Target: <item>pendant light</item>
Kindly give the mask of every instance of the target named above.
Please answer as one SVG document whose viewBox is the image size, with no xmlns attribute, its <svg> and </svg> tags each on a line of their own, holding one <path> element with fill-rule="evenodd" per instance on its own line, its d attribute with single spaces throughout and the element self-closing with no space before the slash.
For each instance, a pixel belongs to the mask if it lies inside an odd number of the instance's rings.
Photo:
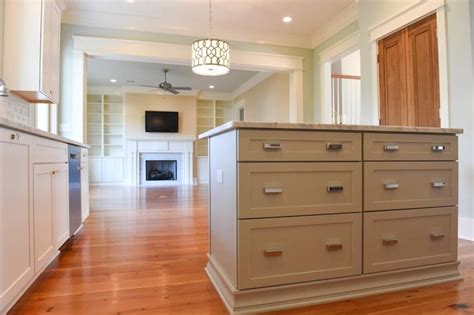
<svg viewBox="0 0 474 315">
<path fill-rule="evenodd" d="M 209 38 L 197 40 L 192 43 L 192 69 L 194 73 L 206 76 L 217 76 L 226 74 L 229 72 L 230 64 L 230 47 L 227 42 L 217 39 L 212 38 L 212 9 L 211 0 L 209 0 Z"/>
</svg>

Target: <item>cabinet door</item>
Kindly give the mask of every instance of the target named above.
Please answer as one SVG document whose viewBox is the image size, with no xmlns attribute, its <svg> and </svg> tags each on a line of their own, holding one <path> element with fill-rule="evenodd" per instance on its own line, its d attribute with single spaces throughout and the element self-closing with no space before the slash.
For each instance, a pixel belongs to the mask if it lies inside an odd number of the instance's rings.
<svg viewBox="0 0 474 315">
<path fill-rule="evenodd" d="M 30 180 L 29 145 L 24 143 L 13 141 L 6 141 L 13 133 L 0 129 L 0 263 L 0 312 L 14 300 L 34 276 L 34 271 L 31 246 L 33 242 L 31 223 L 32 216 L 29 203 Z"/>
<path fill-rule="evenodd" d="M 53 236 L 53 209 L 52 200 L 53 178 L 54 164 L 38 164 L 34 166 L 33 191 L 34 227 L 34 234 L 35 240 L 34 244 L 35 258 L 35 273 L 40 272 L 50 261 L 52 257 L 54 245 Z"/>
<path fill-rule="evenodd" d="M 81 163 L 81 201 L 82 223 L 86 220 L 89 215 L 89 176 L 88 163 Z"/>
<path fill-rule="evenodd" d="M 53 219 L 53 226 L 54 248 L 57 250 L 64 244 L 69 237 L 70 233 L 69 228 L 69 206 L 68 183 L 68 165 L 64 163 L 65 164 L 55 164 L 52 179 L 52 197 Z"/>
<path fill-rule="evenodd" d="M 102 177 L 103 182 L 113 182 L 115 183 L 124 181 L 123 180 L 123 173 L 124 171 L 123 158 L 113 158 L 109 157 L 111 158 L 103 158 L 102 161 L 103 179 Z"/>
<path fill-rule="evenodd" d="M 89 175 L 90 181 L 91 183 L 95 183 L 102 182 L 102 172 L 103 174 L 102 165 L 102 158 L 89 158 Z"/>
<path fill-rule="evenodd" d="M 41 53 L 41 79 L 40 84 L 41 92 L 47 96 L 54 104 L 59 102 L 59 80 L 60 44 L 60 22 L 61 12 L 54 2 L 54 0 L 43 0 L 42 38 Z"/>
</svg>

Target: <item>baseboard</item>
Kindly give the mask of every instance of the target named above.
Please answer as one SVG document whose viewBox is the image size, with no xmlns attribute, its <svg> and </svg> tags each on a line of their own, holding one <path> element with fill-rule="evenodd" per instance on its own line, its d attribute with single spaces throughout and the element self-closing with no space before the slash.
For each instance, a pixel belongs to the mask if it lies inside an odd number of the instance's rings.
<svg viewBox="0 0 474 315">
<path fill-rule="evenodd" d="M 458 234 L 459 238 L 471 241 L 474 241 L 474 218 L 460 217 L 459 218 Z"/>
<path fill-rule="evenodd" d="M 308 282 L 294 284 L 252 289 L 238 290 L 228 281 L 216 263 L 210 259 L 206 268 L 207 273 L 211 281 L 225 305 L 231 314 L 250 314 L 294 308 L 338 301 L 372 295 L 392 292 L 443 283 L 462 279 L 458 271 L 459 262 L 454 262 L 420 267 L 380 273 L 370 274 L 334 279 Z"/>
</svg>

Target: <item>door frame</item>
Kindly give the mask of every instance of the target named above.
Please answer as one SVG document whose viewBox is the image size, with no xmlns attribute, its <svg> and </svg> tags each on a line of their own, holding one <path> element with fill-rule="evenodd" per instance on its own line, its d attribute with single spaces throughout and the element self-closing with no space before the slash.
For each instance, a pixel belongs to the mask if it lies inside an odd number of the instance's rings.
<svg viewBox="0 0 474 315">
<path fill-rule="evenodd" d="M 320 66 L 320 92 L 321 114 L 321 123 L 326 123 L 328 124 L 333 123 L 331 110 L 332 106 L 331 93 L 332 95 L 331 84 L 331 64 L 342 57 L 360 49 L 360 36 L 359 31 L 356 31 L 326 49 L 319 54 Z"/>
<path fill-rule="evenodd" d="M 371 108 L 373 120 L 367 122 L 374 125 L 379 125 L 380 113 L 380 105 L 379 98 L 380 94 L 379 87 L 379 68 L 377 60 L 378 50 L 378 41 L 383 38 L 431 14 L 436 13 L 437 29 L 438 47 L 439 82 L 440 102 L 440 127 L 445 128 L 450 127 L 449 118 L 449 99 L 448 76 L 447 46 L 446 31 L 445 0 L 418 0 L 418 1 L 390 17 L 369 28 L 370 56 L 371 61 L 372 83 L 372 108 Z"/>
</svg>

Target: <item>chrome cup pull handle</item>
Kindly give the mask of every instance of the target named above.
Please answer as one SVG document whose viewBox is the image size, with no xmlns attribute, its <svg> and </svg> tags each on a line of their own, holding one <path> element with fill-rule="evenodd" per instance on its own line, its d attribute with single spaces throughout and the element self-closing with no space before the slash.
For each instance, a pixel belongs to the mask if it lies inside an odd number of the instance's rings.
<svg viewBox="0 0 474 315">
<path fill-rule="evenodd" d="M 399 145 L 397 144 L 385 144 L 383 150 L 384 148 L 384 151 L 392 152 L 394 151 L 398 151 L 399 149 Z"/>
<path fill-rule="evenodd" d="M 431 185 L 433 188 L 442 188 L 447 186 L 448 185 L 444 182 L 432 182 Z"/>
<path fill-rule="evenodd" d="M 327 192 L 331 193 L 332 192 L 342 192 L 344 189 L 345 188 L 341 185 L 330 185 L 328 186 L 327 187 Z"/>
<path fill-rule="evenodd" d="M 283 191 L 283 189 L 281 188 L 264 188 L 264 193 L 267 194 L 281 194 Z"/>
<path fill-rule="evenodd" d="M 264 149 L 267 150 L 281 150 L 283 146 L 282 145 L 281 143 L 264 143 L 263 146 Z"/>
<path fill-rule="evenodd" d="M 281 249 L 265 249 L 263 254 L 264 254 L 265 257 L 273 257 L 282 256 L 283 252 Z"/>
<path fill-rule="evenodd" d="M 436 144 L 431 146 L 431 151 L 434 152 L 441 152 L 445 150 L 445 145 L 440 144 Z"/>
<path fill-rule="evenodd" d="M 400 184 L 396 183 L 385 183 L 384 185 L 384 189 L 387 190 L 391 190 L 398 189 L 400 186 Z"/>
<path fill-rule="evenodd" d="M 432 233 L 430 236 L 431 240 L 439 240 L 444 238 L 445 236 L 445 234 L 443 233 Z"/>
<path fill-rule="evenodd" d="M 386 246 L 396 245 L 398 243 L 398 239 L 394 238 L 384 238 L 382 241 L 383 245 Z"/>
<path fill-rule="evenodd" d="M 343 244 L 341 243 L 327 243 L 326 245 L 326 249 L 329 251 L 338 250 L 342 250 L 343 248 Z"/>
<path fill-rule="evenodd" d="M 327 143 L 326 146 L 326 150 L 329 151 L 338 151 L 343 149 L 343 145 L 340 143 Z"/>
</svg>

